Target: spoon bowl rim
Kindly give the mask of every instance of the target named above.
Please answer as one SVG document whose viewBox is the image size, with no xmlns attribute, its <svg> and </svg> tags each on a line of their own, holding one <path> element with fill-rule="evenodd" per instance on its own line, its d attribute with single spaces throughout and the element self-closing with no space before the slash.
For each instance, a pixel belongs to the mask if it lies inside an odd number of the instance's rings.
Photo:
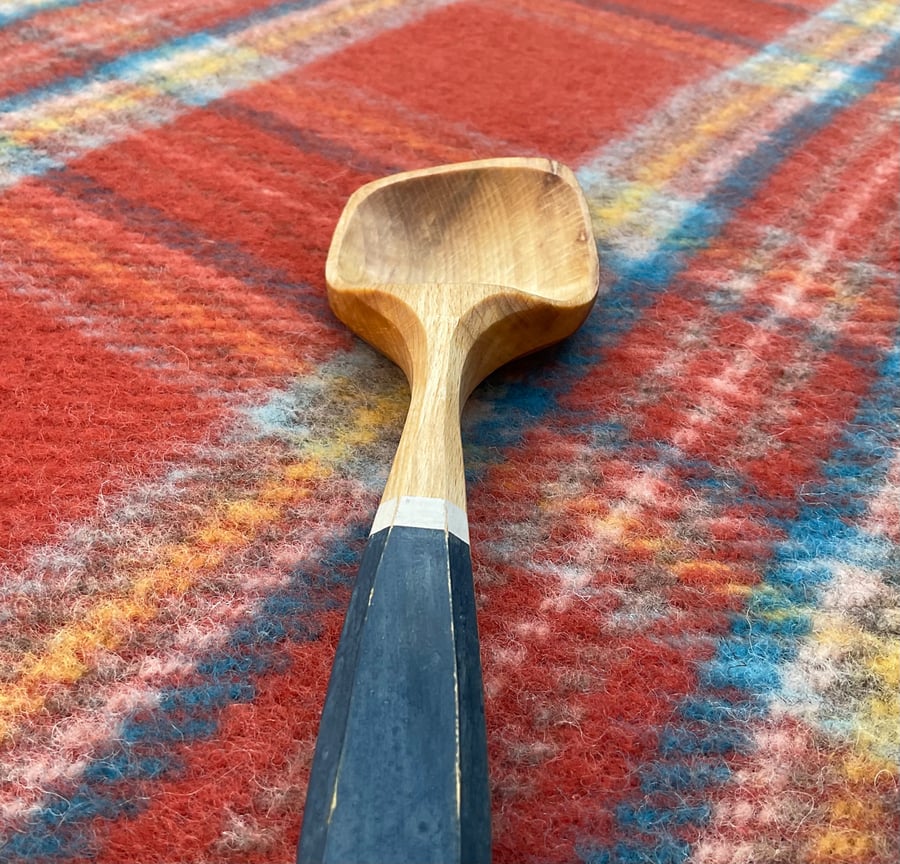
<svg viewBox="0 0 900 864">
<path fill-rule="evenodd" d="M 373 180 L 355 190 L 347 201 L 334 231 L 325 267 L 328 292 L 350 293 L 380 291 L 391 292 L 392 288 L 405 290 L 410 287 L 410 283 L 356 281 L 345 278 L 340 269 L 340 256 L 345 237 L 362 204 L 383 189 L 438 175 L 497 169 L 523 170 L 556 175 L 572 189 L 572 202 L 577 203 L 586 233 L 586 266 L 584 274 L 547 293 L 489 280 L 472 283 L 454 279 L 424 283 L 428 285 L 477 285 L 483 288 L 493 287 L 499 291 L 526 294 L 541 303 L 558 308 L 579 307 L 591 302 L 597 296 L 599 284 L 599 262 L 592 231 L 590 213 L 583 193 L 573 172 L 566 165 L 546 157 L 499 157 L 455 163 L 401 172 Z"/>
</svg>

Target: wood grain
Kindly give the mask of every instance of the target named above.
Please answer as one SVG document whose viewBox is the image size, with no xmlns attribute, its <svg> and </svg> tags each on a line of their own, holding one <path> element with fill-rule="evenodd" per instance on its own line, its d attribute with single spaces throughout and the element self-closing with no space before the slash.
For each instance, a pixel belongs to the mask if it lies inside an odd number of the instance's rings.
<svg viewBox="0 0 900 864">
<path fill-rule="evenodd" d="M 326 268 L 331 308 L 349 327 L 400 365 L 411 384 L 411 402 L 404 430 L 354 589 L 331 675 L 312 768 L 298 856 L 300 864 L 427 864 L 487 864 L 490 859 L 490 800 L 481 671 L 465 507 L 465 488 L 459 418 L 463 402 L 483 377 L 505 362 L 564 338 L 581 324 L 597 294 L 598 262 L 585 203 L 571 171 L 550 160 L 505 159 L 448 166 L 386 178 L 361 188 L 350 199 L 335 232 Z"/>
<path fill-rule="evenodd" d="M 578 329 L 596 296 L 599 267 L 586 204 L 571 170 L 551 160 L 509 158 L 467 163 L 407 173 L 368 184 L 351 197 L 337 227 L 326 267 L 330 303 L 336 315 L 359 335 L 396 362 L 406 372 L 412 392 L 407 422 L 384 494 L 384 500 L 407 495 L 442 498 L 466 509 L 459 417 L 465 399 L 486 375 L 514 358 L 553 344 Z"/>
</svg>

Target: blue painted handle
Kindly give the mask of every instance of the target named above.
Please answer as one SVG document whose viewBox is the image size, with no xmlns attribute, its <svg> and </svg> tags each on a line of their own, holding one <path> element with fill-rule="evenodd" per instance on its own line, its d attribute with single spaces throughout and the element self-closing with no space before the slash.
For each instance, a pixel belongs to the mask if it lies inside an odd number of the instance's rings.
<svg viewBox="0 0 900 864">
<path fill-rule="evenodd" d="M 331 674 L 311 773 L 297 860 L 301 864 L 486 864 L 490 861 L 490 811 L 482 683 L 469 545 L 445 530 L 394 525 L 371 536 L 363 558 Z"/>
</svg>

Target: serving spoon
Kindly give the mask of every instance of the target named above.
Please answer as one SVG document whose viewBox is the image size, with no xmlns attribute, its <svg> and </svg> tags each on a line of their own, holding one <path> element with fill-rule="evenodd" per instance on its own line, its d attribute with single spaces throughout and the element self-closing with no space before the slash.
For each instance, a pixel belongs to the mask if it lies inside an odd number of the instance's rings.
<svg viewBox="0 0 900 864">
<path fill-rule="evenodd" d="M 354 587 L 331 674 L 312 766 L 297 860 L 302 864 L 478 864 L 491 861 L 490 812 L 483 693 L 467 523 L 460 415 L 465 399 L 485 376 L 508 361 L 559 341 L 575 331 L 587 316 L 597 293 L 599 265 L 586 204 L 572 171 L 555 161 L 533 158 L 501 158 L 402 173 L 367 184 L 351 195 L 335 231 L 326 265 L 329 301 L 338 319 L 402 368 L 412 388 L 409 412 Z"/>
</svg>

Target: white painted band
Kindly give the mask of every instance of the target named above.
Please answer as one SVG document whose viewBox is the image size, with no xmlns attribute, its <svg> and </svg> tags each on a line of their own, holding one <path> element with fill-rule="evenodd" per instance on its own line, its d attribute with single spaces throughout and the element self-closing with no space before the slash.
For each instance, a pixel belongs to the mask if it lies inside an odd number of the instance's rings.
<svg viewBox="0 0 900 864">
<path fill-rule="evenodd" d="M 464 542 L 469 543 L 468 521 L 465 511 L 446 499 L 410 496 L 401 496 L 381 503 L 375 515 L 370 533 L 374 534 L 391 525 L 443 530 L 453 534 Z"/>
</svg>

